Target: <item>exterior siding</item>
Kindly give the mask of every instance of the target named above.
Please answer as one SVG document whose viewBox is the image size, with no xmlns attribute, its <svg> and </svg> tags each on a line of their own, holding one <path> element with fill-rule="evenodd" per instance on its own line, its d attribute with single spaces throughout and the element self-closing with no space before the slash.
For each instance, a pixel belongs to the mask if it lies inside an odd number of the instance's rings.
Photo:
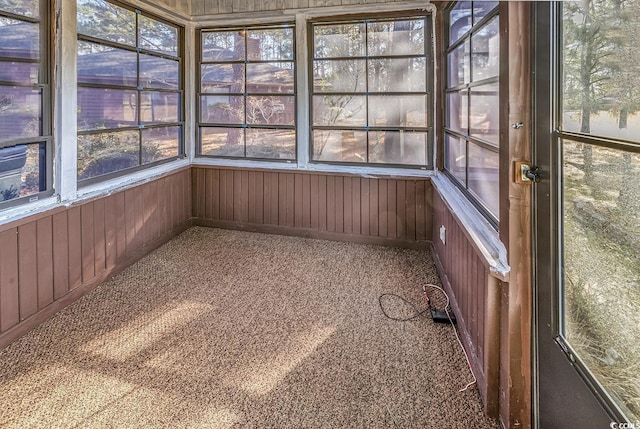
<svg viewBox="0 0 640 429">
<path fill-rule="evenodd" d="M 184 169 L 168 176 L 103 197 L 70 207 L 62 207 L 8 224 L 0 226 L 0 349 L 85 293 L 190 225 L 191 210 L 190 169 Z"/>
<path fill-rule="evenodd" d="M 194 223 L 206 226 L 212 226 L 315 237 L 416 247 L 425 246 L 431 239 L 431 202 L 433 189 L 428 179 L 410 178 L 379 179 L 348 175 L 270 171 L 207 167 L 194 167 L 192 175 L 193 185 L 193 211 Z"/>
<path fill-rule="evenodd" d="M 500 338 L 499 323 L 500 308 L 499 281 L 491 275 L 488 264 L 437 192 L 435 192 L 433 204 L 433 255 L 442 281 L 452 301 L 452 308 L 456 316 L 463 343 L 470 358 L 487 413 L 497 418 L 498 406 L 499 372 L 499 342 Z M 440 226 L 446 227 L 445 245 L 440 239 Z"/>
</svg>

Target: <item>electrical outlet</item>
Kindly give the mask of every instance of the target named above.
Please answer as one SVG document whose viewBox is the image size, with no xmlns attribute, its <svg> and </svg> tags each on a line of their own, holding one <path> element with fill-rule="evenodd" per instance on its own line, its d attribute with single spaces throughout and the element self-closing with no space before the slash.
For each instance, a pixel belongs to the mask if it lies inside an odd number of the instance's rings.
<svg viewBox="0 0 640 429">
<path fill-rule="evenodd" d="M 446 246 L 446 229 L 444 225 L 441 225 L 439 232 L 440 232 L 440 239 L 444 246 L 445 244 Z"/>
</svg>

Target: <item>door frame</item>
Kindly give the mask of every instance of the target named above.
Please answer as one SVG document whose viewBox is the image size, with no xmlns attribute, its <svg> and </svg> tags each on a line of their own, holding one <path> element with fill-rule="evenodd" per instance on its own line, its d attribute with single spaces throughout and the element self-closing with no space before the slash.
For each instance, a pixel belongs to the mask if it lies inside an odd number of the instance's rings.
<svg viewBox="0 0 640 429">
<path fill-rule="evenodd" d="M 533 366 L 534 427 L 544 428 L 567 427 L 583 427 L 606 428 L 613 422 L 625 422 L 624 416 L 590 374 L 575 352 L 562 340 L 560 313 L 561 308 L 562 266 L 562 202 L 561 139 L 556 127 L 559 122 L 559 110 L 561 91 L 561 57 L 562 41 L 561 2 L 533 2 L 533 68 L 534 76 L 532 84 L 533 100 L 533 163 L 540 168 L 542 180 L 534 185 L 532 205 L 533 281 L 534 285 Z"/>
</svg>

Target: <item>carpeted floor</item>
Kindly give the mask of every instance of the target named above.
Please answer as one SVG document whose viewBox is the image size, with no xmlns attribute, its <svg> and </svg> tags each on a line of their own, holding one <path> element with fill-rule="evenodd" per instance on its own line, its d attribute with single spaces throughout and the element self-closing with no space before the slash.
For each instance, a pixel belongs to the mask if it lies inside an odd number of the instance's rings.
<svg viewBox="0 0 640 429">
<path fill-rule="evenodd" d="M 421 284 L 438 281 L 429 252 L 193 227 L 0 352 L 0 427 L 15 428 L 155 428 L 497 428 L 496 423 L 483 417 L 476 387 L 461 393 L 457 391 L 471 378 L 450 326 L 436 325 L 424 316 L 409 322 L 396 322 L 385 318 L 379 308 L 378 297 L 385 292 L 399 293 L 423 309 Z M 384 307 L 393 316 L 410 316 L 414 310 L 390 297 Z"/>
</svg>

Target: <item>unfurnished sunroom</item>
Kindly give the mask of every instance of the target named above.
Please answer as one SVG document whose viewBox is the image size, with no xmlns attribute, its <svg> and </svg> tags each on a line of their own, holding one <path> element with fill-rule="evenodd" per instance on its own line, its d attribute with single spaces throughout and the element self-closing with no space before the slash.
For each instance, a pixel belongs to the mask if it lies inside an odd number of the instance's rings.
<svg viewBox="0 0 640 429">
<path fill-rule="evenodd" d="M 589 0 L 574 2 L 306 0 L 258 1 L 192 0 L 0 0 L 0 343 L 1 427 L 507 427 L 626 427 L 640 419 L 640 378 L 637 328 L 640 324 L 639 187 L 634 179 L 640 168 L 640 56 L 634 44 L 640 33 L 638 0 Z"/>
</svg>

